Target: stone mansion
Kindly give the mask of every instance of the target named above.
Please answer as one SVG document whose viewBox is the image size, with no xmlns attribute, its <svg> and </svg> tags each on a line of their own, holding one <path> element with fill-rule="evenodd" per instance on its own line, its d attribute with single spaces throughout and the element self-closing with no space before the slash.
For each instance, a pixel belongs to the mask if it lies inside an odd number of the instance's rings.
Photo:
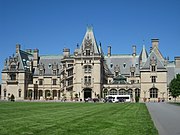
<svg viewBox="0 0 180 135">
<path fill-rule="evenodd" d="M 159 39 L 152 39 L 152 47 L 148 54 L 144 45 L 140 54 L 136 54 L 136 46 L 133 46 L 132 54 L 122 55 L 115 55 L 111 54 L 111 46 L 108 47 L 108 52 L 105 56 L 102 49 L 101 44 L 97 44 L 92 27 L 88 27 L 82 42 L 81 46 L 77 46 L 72 55 L 69 48 L 63 48 L 63 55 L 40 55 L 38 49 L 33 49 L 21 50 L 21 46 L 17 43 L 15 54 L 5 60 L 4 67 L 2 71 L 1 100 L 7 100 L 12 94 L 15 96 L 15 100 L 23 100 L 27 99 L 40 100 L 48 99 L 59 100 L 63 99 L 70 100 L 75 98 L 84 100 L 86 98 L 103 98 L 107 95 L 123 95 L 130 94 L 133 102 L 136 96 L 140 97 L 140 101 L 157 101 L 158 99 L 171 100 L 169 93 L 168 86 L 170 82 L 180 70 L 180 57 L 175 57 L 175 61 L 169 61 L 169 59 L 163 57 L 158 47 L 159 43 Z"/>
</svg>

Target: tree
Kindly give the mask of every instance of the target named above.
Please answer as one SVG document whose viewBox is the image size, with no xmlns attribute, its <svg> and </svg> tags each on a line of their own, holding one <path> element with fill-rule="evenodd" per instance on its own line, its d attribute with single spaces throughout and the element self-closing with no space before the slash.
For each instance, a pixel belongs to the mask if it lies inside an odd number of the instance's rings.
<svg viewBox="0 0 180 135">
<path fill-rule="evenodd" d="M 177 73 L 176 78 L 173 79 L 170 83 L 169 87 L 171 94 L 172 97 L 175 98 L 176 101 L 176 99 L 180 94 L 180 74 L 178 74 Z"/>
<path fill-rule="evenodd" d="M 12 94 L 10 98 L 12 99 L 10 100 L 14 102 L 15 100 L 15 98 L 13 94 Z"/>
</svg>

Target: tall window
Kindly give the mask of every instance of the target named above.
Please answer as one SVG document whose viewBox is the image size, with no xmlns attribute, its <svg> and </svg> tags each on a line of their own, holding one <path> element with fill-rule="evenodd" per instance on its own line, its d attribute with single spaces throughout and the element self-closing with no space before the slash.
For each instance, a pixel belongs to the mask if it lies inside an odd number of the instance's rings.
<svg viewBox="0 0 180 135">
<path fill-rule="evenodd" d="M 43 70 L 39 70 L 39 75 L 43 75 Z"/>
<path fill-rule="evenodd" d="M 154 65 L 151 66 L 151 71 L 154 72 L 156 71 L 156 66 Z"/>
<path fill-rule="evenodd" d="M 140 89 L 135 89 L 135 97 L 140 97 Z"/>
<path fill-rule="evenodd" d="M 57 73 L 57 71 L 55 70 L 53 70 L 53 75 L 56 75 Z"/>
<path fill-rule="evenodd" d="M 156 76 L 153 76 L 151 77 L 152 83 L 156 83 Z"/>
<path fill-rule="evenodd" d="M 68 82 L 68 86 L 73 85 L 73 79 L 69 79 Z"/>
<path fill-rule="evenodd" d="M 55 79 L 51 80 L 53 81 L 53 85 L 56 85 L 57 83 L 56 84 L 57 80 Z"/>
<path fill-rule="evenodd" d="M 133 93 L 132 89 L 129 89 L 128 92 L 128 96 L 129 94 L 132 98 L 133 97 Z"/>
<path fill-rule="evenodd" d="M 158 96 L 158 89 L 156 88 L 151 88 L 150 91 L 150 98 L 157 98 Z"/>
<path fill-rule="evenodd" d="M 68 76 L 72 76 L 73 74 L 73 70 L 69 70 L 68 72 Z"/>
<path fill-rule="evenodd" d="M 108 90 L 106 88 L 103 93 L 104 93 L 104 96 L 105 98 L 108 94 Z"/>
<path fill-rule="evenodd" d="M 43 85 L 43 80 L 41 78 L 39 81 L 39 85 Z"/>
<path fill-rule="evenodd" d="M 6 90 L 4 90 L 4 97 L 6 97 L 7 93 L 6 94 Z"/>
<path fill-rule="evenodd" d="M 90 50 L 86 50 L 86 56 L 90 56 Z"/>
<path fill-rule="evenodd" d="M 85 73 L 91 73 L 91 66 L 89 65 L 85 65 L 84 68 Z"/>
<path fill-rule="evenodd" d="M 134 77 L 135 73 L 134 75 L 134 72 L 131 72 L 131 77 Z"/>
<path fill-rule="evenodd" d="M 84 79 L 84 83 L 87 84 L 91 84 L 91 76 L 85 76 Z"/>
<path fill-rule="evenodd" d="M 21 91 L 20 89 L 18 95 L 19 93 L 19 97 L 21 97 Z"/>
</svg>

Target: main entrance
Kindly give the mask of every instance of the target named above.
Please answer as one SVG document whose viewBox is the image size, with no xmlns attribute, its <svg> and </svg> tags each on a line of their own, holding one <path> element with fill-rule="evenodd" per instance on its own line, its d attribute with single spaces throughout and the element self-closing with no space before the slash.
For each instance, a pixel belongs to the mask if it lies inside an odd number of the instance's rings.
<svg viewBox="0 0 180 135">
<path fill-rule="evenodd" d="M 87 88 L 85 89 L 84 90 L 84 99 L 88 98 L 92 98 L 92 89 L 88 88 Z"/>
</svg>

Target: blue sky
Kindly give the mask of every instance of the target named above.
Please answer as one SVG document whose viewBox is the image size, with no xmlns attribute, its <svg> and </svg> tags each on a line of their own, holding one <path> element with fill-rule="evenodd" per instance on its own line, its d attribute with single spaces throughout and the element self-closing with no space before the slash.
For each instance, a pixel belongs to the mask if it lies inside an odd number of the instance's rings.
<svg viewBox="0 0 180 135">
<path fill-rule="evenodd" d="M 2 70 L 4 62 L 4 59 L 15 53 L 15 47 L 16 43 L 21 44 L 21 49 L 38 48 L 40 51 L 40 55 L 49 54 L 61 54 L 64 47 L 70 48 L 72 54 L 78 42 L 80 45 L 85 34 L 87 25 L 93 25 L 95 37 L 98 43 L 101 42 L 104 51 L 106 54 L 108 45 L 112 45 L 112 53 L 117 54 L 132 54 L 132 45 L 137 45 L 137 51 L 139 54 L 144 43 L 148 52 L 151 45 L 151 38 L 159 38 L 160 42 L 159 46 L 160 50 L 165 57 L 169 56 L 172 61 L 175 56 L 180 56 L 180 0 L 0 0 L 0 57 L 0 70 Z"/>
</svg>

